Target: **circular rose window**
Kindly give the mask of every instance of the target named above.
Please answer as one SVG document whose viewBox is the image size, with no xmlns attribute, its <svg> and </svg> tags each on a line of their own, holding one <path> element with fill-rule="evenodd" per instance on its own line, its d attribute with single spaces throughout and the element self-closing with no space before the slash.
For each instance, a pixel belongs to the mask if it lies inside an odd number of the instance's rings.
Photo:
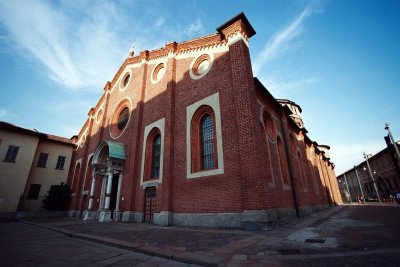
<svg viewBox="0 0 400 267">
<path fill-rule="evenodd" d="M 109 129 L 110 129 L 110 134 L 112 138 L 118 138 L 123 133 L 126 128 L 130 118 L 131 109 L 131 104 L 130 99 L 126 98 L 118 105 L 115 111 L 113 116 L 111 125 Z"/>
<path fill-rule="evenodd" d="M 201 78 L 205 76 L 209 71 L 212 67 L 213 59 L 212 55 L 207 54 L 203 54 L 195 59 L 192 63 L 189 72 L 191 78 L 196 80 Z"/>
<path fill-rule="evenodd" d="M 126 106 L 120 113 L 118 116 L 117 124 L 117 128 L 119 131 L 123 131 L 125 128 L 128 122 L 129 118 L 129 110 Z"/>
</svg>

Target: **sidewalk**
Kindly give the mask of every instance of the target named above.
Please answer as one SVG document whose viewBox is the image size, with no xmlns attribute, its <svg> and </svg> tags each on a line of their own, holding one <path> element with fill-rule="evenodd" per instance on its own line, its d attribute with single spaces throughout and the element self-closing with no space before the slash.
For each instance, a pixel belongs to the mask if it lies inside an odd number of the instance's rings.
<svg viewBox="0 0 400 267">
<path fill-rule="evenodd" d="M 336 230 L 329 232 L 332 223 L 347 221 L 346 209 L 357 209 L 357 205 L 344 205 L 325 210 L 306 217 L 296 218 L 270 231 L 259 231 L 255 232 L 238 230 L 200 228 L 196 227 L 182 227 L 176 226 L 164 227 L 146 224 L 132 223 L 103 223 L 91 221 L 83 221 L 77 218 L 39 218 L 25 219 L 20 221 L 66 234 L 72 237 L 81 238 L 121 248 L 183 262 L 207 266 L 248 266 L 276 259 L 281 260 L 283 255 L 290 255 L 328 253 L 333 252 L 333 248 L 337 247 L 337 241 L 334 236 Z M 359 205 L 362 210 L 369 209 L 375 206 Z M 337 252 L 351 252 L 350 246 L 348 250 L 342 249 Z M 332 217 L 339 217 L 331 222 Z M 393 209 L 394 205 L 386 208 Z"/>
</svg>

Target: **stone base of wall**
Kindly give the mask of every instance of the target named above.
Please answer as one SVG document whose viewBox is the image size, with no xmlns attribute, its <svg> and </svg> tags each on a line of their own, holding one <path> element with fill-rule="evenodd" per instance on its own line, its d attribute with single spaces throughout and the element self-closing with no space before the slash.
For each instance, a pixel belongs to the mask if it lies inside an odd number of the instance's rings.
<svg viewBox="0 0 400 267">
<path fill-rule="evenodd" d="M 122 220 L 122 215 L 123 213 L 119 211 L 114 211 L 113 217 L 113 221 L 117 221 L 117 222 Z"/>
<path fill-rule="evenodd" d="M 68 216 L 71 217 L 80 217 L 80 211 L 78 210 L 69 210 L 68 212 Z"/>
<path fill-rule="evenodd" d="M 301 217 L 304 216 L 309 215 L 316 212 L 329 208 L 331 207 L 327 204 L 326 205 L 322 205 L 306 206 L 299 207 L 299 214 Z"/>
<path fill-rule="evenodd" d="M 82 219 L 85 220 L 97 220 L 98 218 L 98 212 L 96 211 L 90 210 L 87 210 L 83 211 L 83 214 Z"/>
<path fill-rule="evenodd" d="M 143 222 L 143 213 L 136 212 L 132 211 L 124 211 L 122 214 L 122 222 L 136 222 L 140 223 Z"/>
<path fill-rule="evenodd" d="M 99 222 L 108 222 L 112 221 L 111 214 L 112 214 L 111 210 L 102 210 L 98 212 L 98 216 Z"/>
<path fill-rule="evenodd" d="M 153 223 L 158 225 L 167 226 L 173 225 L 173 212 L 167 211 L 161 211 L 163 212 L 156 213 L 154 214 Z"/>
<path fill-rule="evenodd" d="M 282 209 L 259 210 L 248 210 L 236 213 L 177 213 L 170 211 L 162 211 L 154 214 L 153 223 L 158 225 L 167 226 L 175 225 L 184 226 L 192 226 L 218 228 L 238 228 L 246 230 L 269 230 L 275 228 L 280 220 L 284 221 L 296 217 L 296 210 L 293 208 L 280 208 Z M 119 212 L 114 212 L 112 219 L 111 217 L 111 211 L 107 210 L 97 211 L 91 211 L 87 210 L 83 212 L 83 220 L 98 220 L 101 222 L 120 221 L 125 222 L 135 222 L 139 223 L 143 222 L 144 214 L 140 212 L 129 211 Z M 317 205 L 313 206 L 307 206 L 299 207 L 299 212 L 300 216 L 304 216 L 329 208 L 329 205 Z M 68 215 L 78 217 L 80 211 L 68 211 Z M 51 216 L 42 216 L 46 218 Z M 63 212 L 65 217 L 66 212 Z"/>
</svg>

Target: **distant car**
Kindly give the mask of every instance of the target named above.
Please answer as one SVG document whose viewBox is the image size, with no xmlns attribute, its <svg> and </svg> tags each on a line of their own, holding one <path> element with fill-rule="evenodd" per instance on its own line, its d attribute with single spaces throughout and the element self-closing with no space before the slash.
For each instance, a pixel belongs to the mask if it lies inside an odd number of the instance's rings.
<svg viewBox="0 0 400 267">
<path fill-rule="evenodd" d="M 369 202 L 376 202 L 379 200 L 377 198 L 369 196 L 369 197 L 366 198 L 366 201 Z"/>
</svg>

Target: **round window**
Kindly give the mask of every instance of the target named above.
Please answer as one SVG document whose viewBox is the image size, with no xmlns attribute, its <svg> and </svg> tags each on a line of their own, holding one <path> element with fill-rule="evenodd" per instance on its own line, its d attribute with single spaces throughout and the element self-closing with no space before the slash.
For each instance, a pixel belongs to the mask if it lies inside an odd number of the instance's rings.
<svg viewBox="0 0 400 267">
<path fill-rule="evenodd" d="M 163 76 L 165 72 L 165 64 L 163 63 L 159 63 L 153 70 L 153 72 L 151 77 L 151 81 L 154 83 L 158 82 Z"/>
<path fill-rule="evenodd" d="M 130 119 L 131 112 L 131 108 L 132 106 L 130 98 L 126 98 L 120 102 L 117 106 L 113 115 L 109 129 L 111 137 L 115 139 L 121 136 L 126 129 L 128 123 Z"/>
<path fill-rule="evenodd" d="M 194 60 L 191 65 L 190 72 L 189 72 L 192 79 L 199 79 L 203 77 L 208 73 L 212 66 L 213 60 L 212 55 L 207 54 L 203 54 Z"/>
<path fill-rule="evenodd" d="M 130 80 L 130 75 L 127 75 L 124 80 L 123 85 L 125 88 L 127 86 Z"/>
<path fill-rule="evenodd" d="M 128 73 L 127 71 L 121 80 L 119 84 L 119 88 L 120 90 L 124 90 L 128 85 L 130 81 L 131 77 L 131 74 L 129 70 Z"/>
</svg>

